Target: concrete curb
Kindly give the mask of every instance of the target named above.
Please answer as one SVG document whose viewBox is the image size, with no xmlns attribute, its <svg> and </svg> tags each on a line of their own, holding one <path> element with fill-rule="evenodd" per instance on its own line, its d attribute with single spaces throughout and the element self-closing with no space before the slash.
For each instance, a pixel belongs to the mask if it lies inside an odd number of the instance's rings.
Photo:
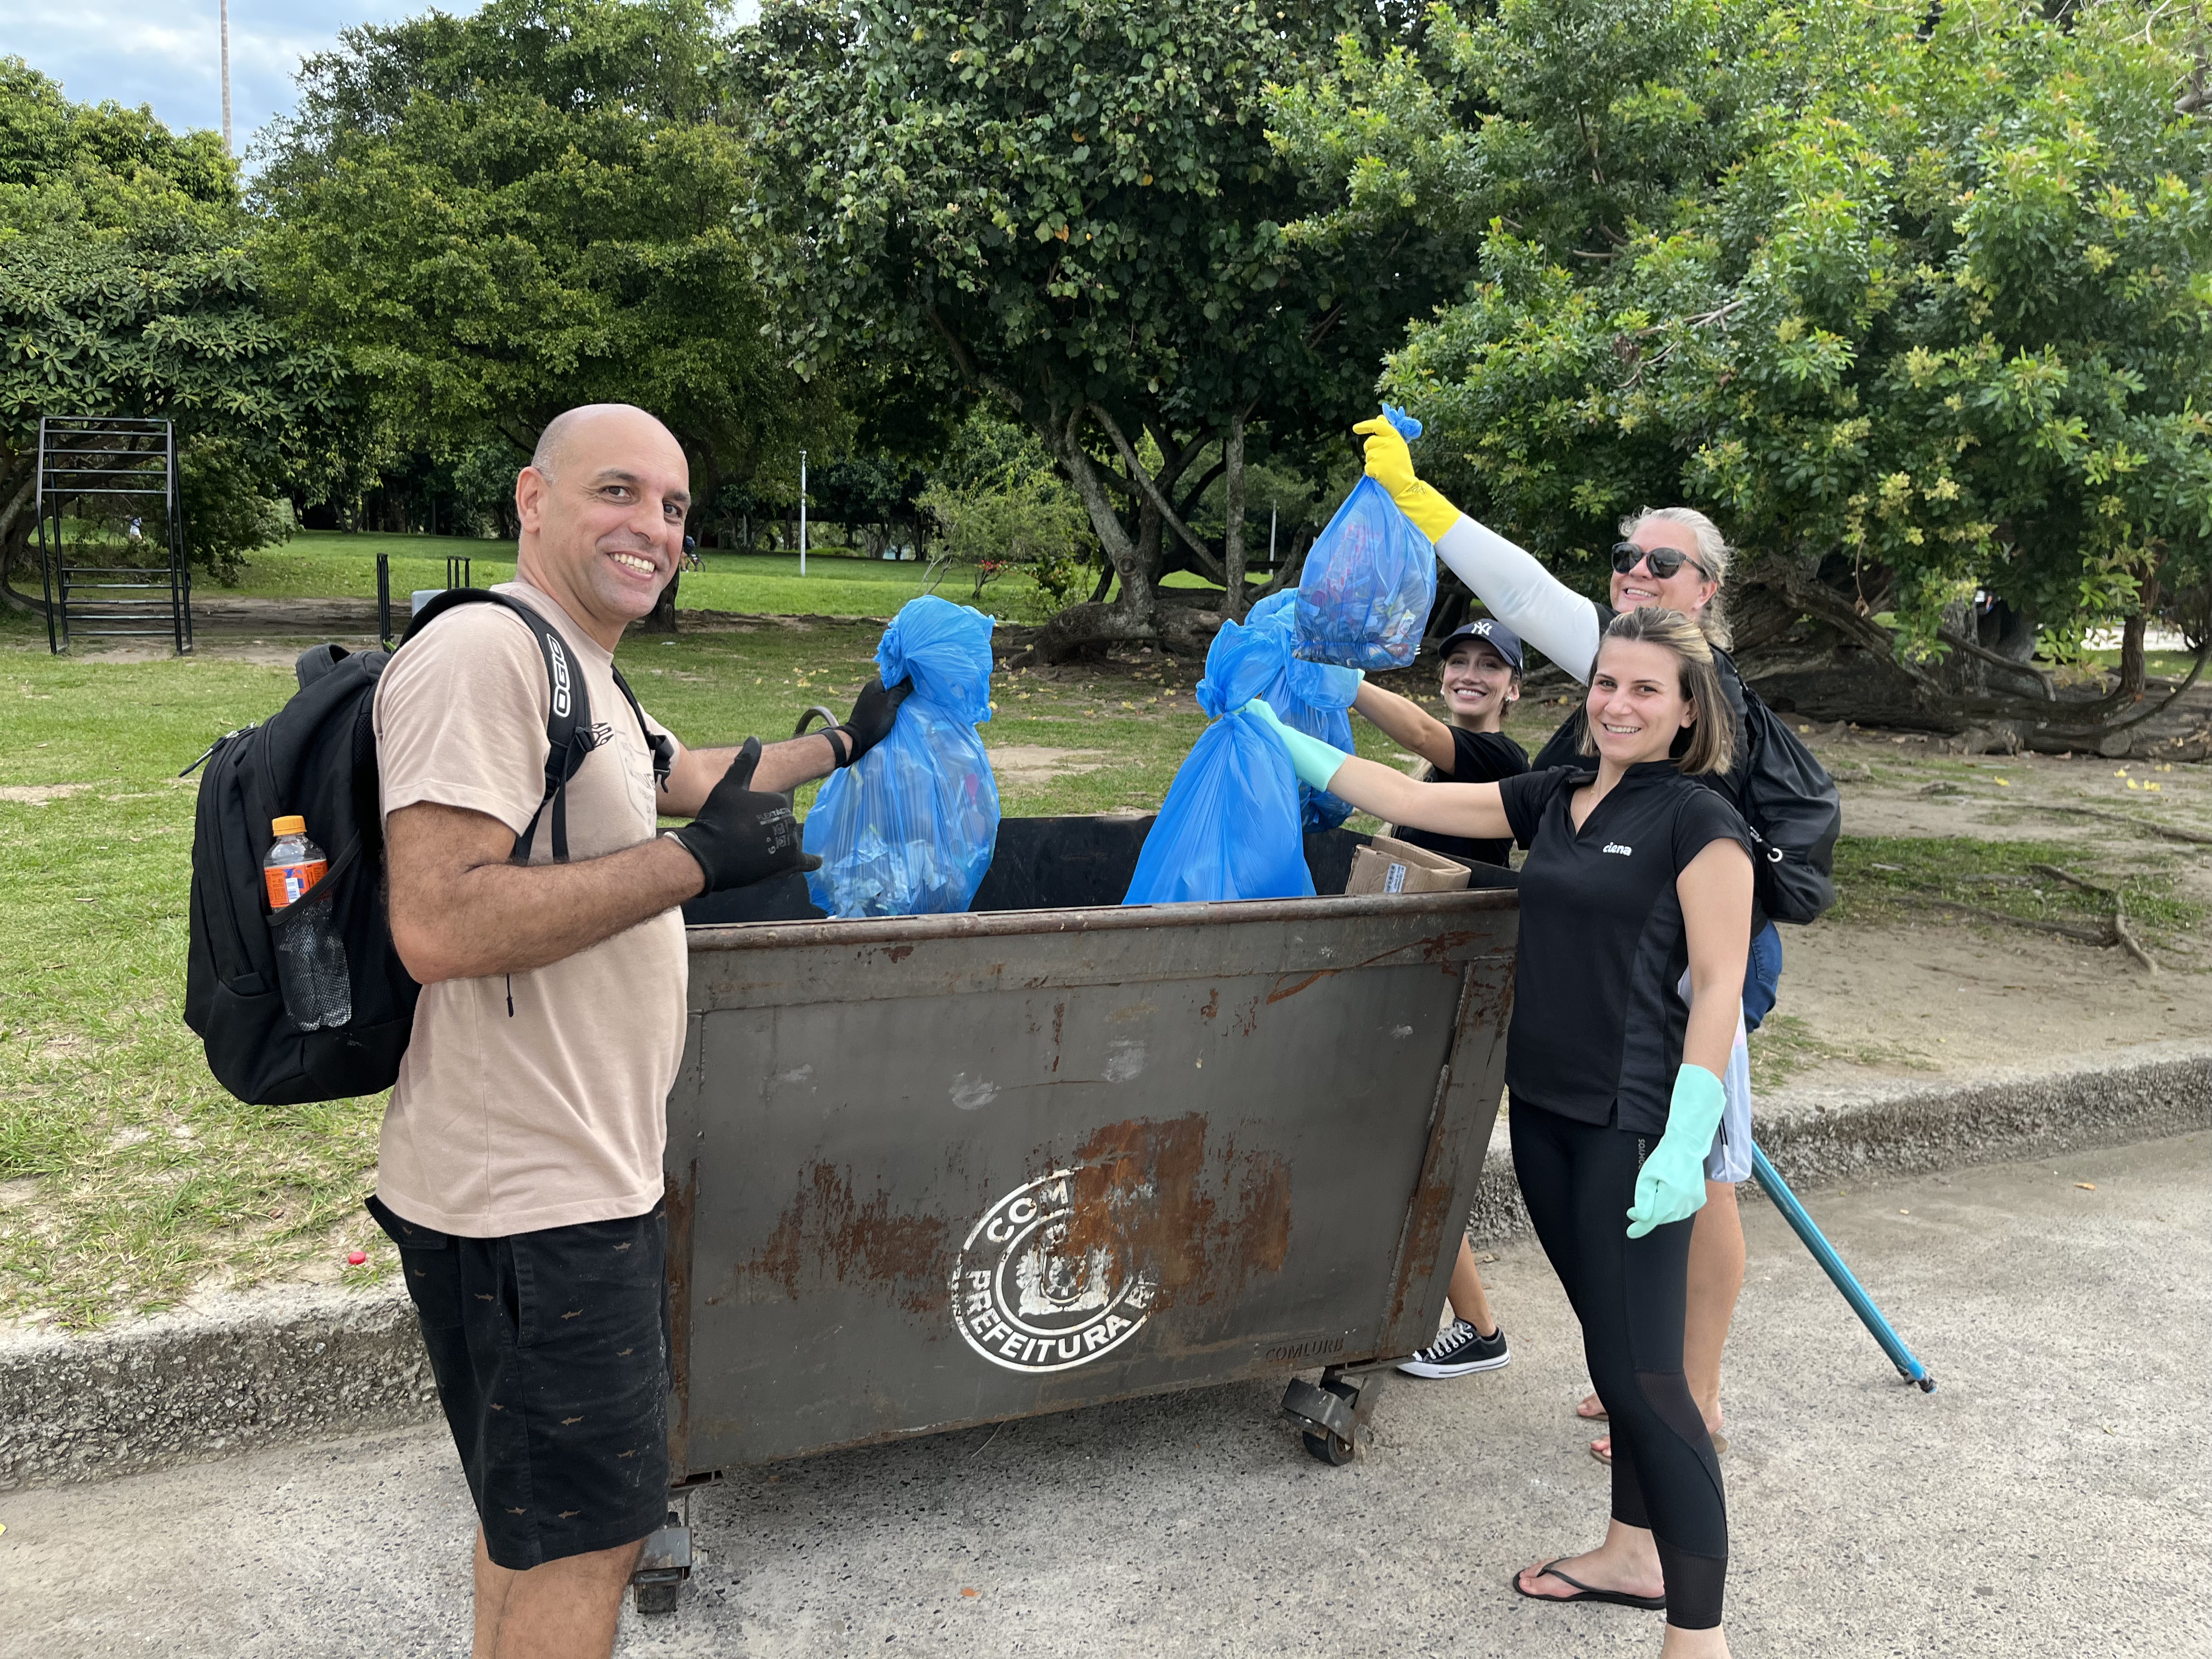
<svg viewBox="0 0 2212 1659">
<path fill-rule="evenodd" d="M 211 1297 L 185 1309 L 83 1336 L 44 1333 L 0 1336 L 0 1490 L 138 1472 L 315 1436 L 356 1432 L 422 1419 L 434 1411 L 434 1388 L 416 1319 L 397 1280 L 364 1293 L 302 1286 Z"/>
<path fill-rule="evenodd" d="M 1787 1090 L 1758 1101 L 1753 1135 L 1784 1180 L 1801 1190 L 1814 1182 L 1879 1175 L 1909 1174 L 2134 1142 L 2212 1127 L 2212 1041 L 2134 1046 L 2112 1057 L 2094 1056 L 1988 1073 L 1972 1080 L 1886 1079 L 1870 1084 Z M 1478 1243 L 1498 1242 L 1527 1231 L 1529 1224 L 1518 1193 L 1503 1119 L 1487 1158 L 1469 1231 Z"/>
<path fill-rule="evenodd" d="M 432 1417 L 435 1395 L 405 1291 L 395 1282 L 366 1291 L 290 1289 L 214 1297 L 181 1311 L 90 1335 L 0 1334 L 0 1490 L 125 1474 L 324 1434 L 353 1433 Z M 2212 1041 L 2148 1045 L 2113 1055 L 1988 1075 L 1972 1082 L 1893 1080 L 1850 1087 L 1786 1091 L 1760 1103 L 1755 1133 L 1783 1176 L 1795 1183 L 1915 1172 L 2137 1141 L 2212 1127 Z M 1504 1122 L 1498 1126 L 1469 1229 L 1480 1243 L 1498 1241 L 1527 1231 Z"/>
</svg>

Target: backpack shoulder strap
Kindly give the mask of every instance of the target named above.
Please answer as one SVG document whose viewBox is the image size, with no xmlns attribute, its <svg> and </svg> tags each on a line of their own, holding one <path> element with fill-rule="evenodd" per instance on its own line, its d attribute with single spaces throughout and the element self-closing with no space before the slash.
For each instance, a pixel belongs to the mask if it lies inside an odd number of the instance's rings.
<svg viewBox="0 0 2212 1659">
<path fill-rule="evenodd" d="M 573 655 L 557 629 L 533 608 L 511 597 L 486 590 L 455 589 L 439 593 L 415 616 L 400 643 L 400 649 L 441 616 L 470 603 L 494 603 L 514 613 L 530 628 L 546 665 L 550 696 L 548 719 L 544 789 L 538 808 L 517 840 L 511 857 L 521 863 L 528 860 L 538 823 L 551 807 L 550 844 L 555 861 L 568 860 L 565 805 L 567 782 L 578 771 L 592 744 L 592 730 L 587 690 L 574 666 Z"/>
<path fill-rule="evenodd" d="M 631 708 L 652 757 L 657 793 L 665 787 L 674 758 L 674 744 L 668 736 L 653 732 L 647 725 L 640 703 L 629 684 L 618 668 L 610 666 L 614 682 Z"/>
</svg>

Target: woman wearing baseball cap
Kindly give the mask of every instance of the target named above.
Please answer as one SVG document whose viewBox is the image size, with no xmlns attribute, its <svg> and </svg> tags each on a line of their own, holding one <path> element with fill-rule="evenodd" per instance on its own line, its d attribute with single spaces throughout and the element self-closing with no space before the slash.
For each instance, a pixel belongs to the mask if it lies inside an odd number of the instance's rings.
<svg viewBox="0 0 2212 1659">
<path fill-rule="evenodd" d="M 1414 702 L 1366 681 L 1352 707 L 1408 751 L 1424 760 L 1423 781 L 1464 783 L 1490 782 L 1521 775 L 1529 769 L 1526 750 L 1502 731 L 1505 714 L 1518 696 L 1524 654 L 1518 635 L 1502 622 L 1486 617 L 1468 622 L 1447 636 L 1440 647 L 1440 693 L 1448 720 L 1441 722 Z M 1449 1295 L 1454 1320 L 1431 1346 L 1410 1357 L 1398 1369 L 1419 1378 L 1452 1378 L 1502 1368 L 1511 1357 L 1502 1328 L 1493 1318 L 1471 1247 L 1463 1235 Z M 1511 840 L 1475 838 L 1394 825 L 1388 833 L 1410 844 L 1468 861 L 1507 866 Z"/>
</svg>

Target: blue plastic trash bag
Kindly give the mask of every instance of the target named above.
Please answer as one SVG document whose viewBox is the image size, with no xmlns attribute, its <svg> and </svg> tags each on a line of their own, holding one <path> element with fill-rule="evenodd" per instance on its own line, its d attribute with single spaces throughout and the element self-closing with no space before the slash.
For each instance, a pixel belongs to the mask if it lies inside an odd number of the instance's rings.
<svg viewBox="0 0 2212 1659">
<path fill-rule="evenodd" d="M 1311 896 L 1316 891 L 1304 855 L 1297 779 L 1285 750 L 1258 715 L 1240 712 L 1281 672 L 1284 643 L 1278 629 L 1243 627 L 1225 622 L 1208 652 L 1207 672 L 1195 692 L 1201 710 L 1214 717 L 1178 771 L 1143 848 L 1124 903 L 1139 904 Z"/>
<path fill-rule="evenodd" d="M 1409 665 L 1416 655 L 1436 597 L 1436 556 L 1429 538 L 1395 506 L 1384 485 L 1364 475 L 1309 551 L 1297 592 L 1297 655 L 1302 659 L 1371 671 Z M 1408 442 L 1420 434 L 1420 423 L 1399 410 L 1387 408 L 1384 412 Z"/>
<path fill-rule="evenodd" d="M 1348 711 L 1362 684 L 1358 671 L 1334 665 L 1301 660 L 1291 654 L 1297 594 L 1287 590 L 1263 599 L 1249 613 L 1248 627 L 1273 629 L 1283 640 L 1283 668 L 1261 695 L 1285 724 L 1349 753 L 1356 749 Z M 1307 834 L 1320 833 L 1336 828 L 1352 814 L 1352 805 L 1302 781 L 1299 786 L 1303 828 Z"/>
<path fill-rule="evenodd" d="M 975 726 L 990 719 L 991 617 L 927 594 L 907 603 L 884 633 L 877 654 L 882 683 L 891 686 L 911 675 L 914 691 L 901 706 L 890 736 L 824 783 L 805 823 L 803 846 L 823 861 L 806 879 L 814 903 L 834 916 L 850 918 L 966 911 L 992 860 L 1001 811 L 994 778 Z"/>
</svg>

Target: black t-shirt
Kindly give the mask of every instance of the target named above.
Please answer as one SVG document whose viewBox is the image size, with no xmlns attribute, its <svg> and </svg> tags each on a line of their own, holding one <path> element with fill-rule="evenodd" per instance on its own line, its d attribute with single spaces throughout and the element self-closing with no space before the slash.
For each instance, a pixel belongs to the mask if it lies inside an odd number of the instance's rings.
<svg viewBox="0 0 2212 1659">
<path fill-rule="evenodd" d="M 1528 770 L 1528 756 L 1521 744 L 1500 732 L 1478 732 L 1451 726 L 1455 760 L 1449 773 L 1439 772 L 1437 781 L 1461 783 L 1479 783 L 1519 776 Z M 1511 842 L 1506 839 L 1475 839 L 1409 828 L 1394 829 L 1395 838 L 1414 846 L 1467 860 L 1507 866 Z"/>
<path fill-rule="evenodd" d="M 1747 831 L 1729 803 L 1666 761 L 1633 765 L 1577 833 L 1569 810 L 1572 793 L 1595 780 L 1595 772 L 1563 768 L 1527 774 L 1500 784 L 1504 806 L 1516 840 L 1529 851 L 1520 874 L 1521 929 L 1514 1007 L 1509 1036 L 1507 1082 L 1513 1097 L 1573 1120 L 1652 1134 L 1664 1132 L 1689 1012 L 1676 988 L 1687 965 L 1686 938 L 1674 878 L 1711 842 L 1729 839 L 1749 848 Z"/>
<path fill-rule="evenodd" d="M 1711 650 L 1723 694 L 1729 705 L 1735 739 L 1730 768 L 1723 773 L 1702 775 L 1697 781 L 1722 795 L 1741 815 L 1747 798 L 1749 748 L 1746 739 L 1747 718 L 1747 690 L 1729 653 L 1716 646 Z M 1587 771 L 1595 768 L 1595 758 L 1581 754 L 1580 745 L 1586 729 L 1586 696 L 1540 748 L 1530 769 L 1537 772 L 1562 766 Z M 1601 635 L 1619 613 L 1606 604 L 1594 601 Z M 1671 751 L 1678 758 L 1686 751 L 1693 734 L 1686 728 L 1677 733 Z M 1766 920 L 1754 893 L 1753 935 L 1764 928 Z"/>
</svg>

